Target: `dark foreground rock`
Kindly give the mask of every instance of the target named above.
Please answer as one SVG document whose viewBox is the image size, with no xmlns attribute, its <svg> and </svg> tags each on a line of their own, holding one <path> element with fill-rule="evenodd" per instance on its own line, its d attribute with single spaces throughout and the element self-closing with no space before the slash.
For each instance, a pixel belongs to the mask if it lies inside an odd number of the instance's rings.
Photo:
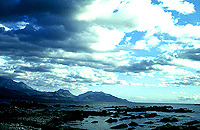
<svg viewBox="0 0 200 130">
<path fill-rule="evenodd" d="M 154 129 L 151 130 L 199 130 L 197 126 L 175 126 L 170 124 L 166 124 L 166 125 L 161 126 Z"/>
<path fill-rule="evenodd" d="M 118 129 L 127 128 L 129 126 L 126 124 L 121 124 L 111 127 L 111 129 Z"/>
<path fill-rule="evenodd" d="M 143 106 L 139 107 L 131 108 L 124 106 L 123 107 L 117 106 L 114 106 L 110 107 L 106 107 L 112 110 L 114 110 L 118 112 L 119 113 L 135 112 L 144 112 L 151 111 L 164 112 L 168 112 L 183 113 L 193 113 L 194 111 L 184 108 L 181 108 L 175 109 L 171 106 L 155 106 L 145 107 Z M 150 115 L 153 116 L 157 116 L 155 115 Z"/>
<path fill-rule="evenodd" d="M 87 121 L 91 125 L 97 123 L 98 126 L 100 121 L 101 122 L 100 118 L 92 118 L 98 116 L 102 116 L 103 119 L 107 119 L 104 123 L 109 123 L 118 122 L 119 125 L 113 126 L 109 129 L 133 129 L 137 127 L 143 127 L 145 123 L 146 125 L 155 124 L 155 125 L 159 122 L 160 126 L 154 126 L 150 127 L 156 130 L 195 130 L 200 128 L 200 121 L 196 120 L 181 124 L 179 122 L 178 116 L 174 116 L 168 117 L 168 116 L 160 118 L 156 111 L 166 112 L 171 112 L 175 113 L 180 110 L 182 112 L 192 112 L 189 110 L 180 108 L 178 109 L 174 109 L 170 106 L 156 107 L 157 106 L 149 107 L 145 107 L 129 108 L 125 106 L 121 107 L 117 107 L 107 108 L 106 110 L 90 111 L 86 108 L 91 107 L 89 105 L 83 106 L 69 105 L 71 106 L 64 106 L 70 108 L 70 112 L 67 109 L 62 111 L 62 107 L 58 104 L 52 106 L 48 106 L 43 104 L 39 104 L 34 102 L 24 101 L 11 101 L 10 104 L 0 104 L 0 130 L 18 129 L 22 129 L 29 130 L 29 129 L 36 130 L 48 130 L 52 129 L 57 130 L 69 130 L 67 129 L 79 130 L 75 128 L 71 128 L 70 126 L 75 127 L 72 122 L 81 122 L 81 126 Z M 123 120 L 130 121 L 129 124 L 121 124 Z M 146 120 L 143 123 L 138 120 Z M 88 118 L 94 119 L 89 122 Z M 137 120 L 140 124 L 138 124 L 135 122 L 133 122 Z M 178 124 L 182 126 L 176 126 L 173 124 Z M 81 108 L 78 111 L 77 108 Z M 155 111 L 153 112 L 147 112 L 149 111 Z M 74 109 L 71 110 L 71 108 L 76 108 Z M 76 126 L 80 128 L 80 126 Z M 114 118 L 112 117 L 117 116 Z"/>
<path fill-rule="evenodd" d="M 114 119 L 110 117 L 110 118 L 105 121 L 106 122 L 110 123 L 119 121 L 116 119 Z"/>
<path fill-rule="evenodd" d="M 131 126 L 138 126 L 138 123 L 132 121 L 132 122 L 127 125 Z"/>
<path fill-rule="evenodd" d="M 93 121 L 90 123 L 98 123 L 98 121 Z"/>
<path fill-rule="evenodd" d="M 200 124 L 200 121 L 194 120 L 195 121 L 191 121 L 189 122 L 183 124 L 185 125 L 191 125 Z"/>
<path fill-rule="evenodd" d="M 12 102 L 9 104 L 0 104 L 0 129 L 5 130 L 14 129 L 14 128 L 18 129 L 22 129 L 29 130 L 29 129 L 36 130 L 47 130 L 51 129 L 58 130 L 65 130 L 70 129 L 74 130 L 76 128 L 72 128 L 68 126 L 63 126 L 63 124 L 72 121 L 80 120 L 81 121 L 89 116 L 106 116 L 111 114 L 105 110 L 99 111 L 84 111 L 80 110 L 74 111 L 69 111 L 53 109 L 45 105 L 39 104 L 33 102 L 23 101 L 14 101 L 16 102 Z M 98 123 L 98 121 L 96 121 L 92 123 Z"/>
<path fill-rule="evenodd" d="M 159 121 L 162 122 L 178 122 L 178 119 L 174 117 L 168 117 L 170 118 L 165 117 Z"/>
</svg>

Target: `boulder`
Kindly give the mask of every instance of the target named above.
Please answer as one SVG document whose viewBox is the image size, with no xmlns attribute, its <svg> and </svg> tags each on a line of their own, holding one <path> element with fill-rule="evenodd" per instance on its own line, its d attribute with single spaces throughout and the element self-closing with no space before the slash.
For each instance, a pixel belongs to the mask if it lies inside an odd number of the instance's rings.
<svg viewBox="0 0 200 130">
<path fill-rule="evenodd" d="M 132 122 L 127 125 L 131 126 L 138 126 L 138 124 L 137 123 L 132 121 Z"/>
<path fill-rule="evenodd" d="M 121 124 L 111 127 L 111 129 L 118 129 L 127 128 L 129 126 L 126 124 Z"/>
<path fill-rule="evenodd" d="M 98 121 L 93 121 L 90 123 L 98 123 Z"/>
<path fill-rule="evenodd" d="M 200 123 L 200 121 L 194 120 L 195 121 L 191 121 L 189 122 L 183 124 L 185 125 L 192 125 Z"/>
<path fill-rule="evenodd" d="M 164 117 L 164 118 L 159 121 L 162 122 L 178 122 L 178 119 L 174 117 L 173 118 L 169 117 L 171 118 Z"/>
<path fill-rule="evenodd" d="M 110 118 L 108 119 L 104 122 L 112 123 L 113 122 L 117 122 L 119 120 L 116 119 Z"/>
</svg>

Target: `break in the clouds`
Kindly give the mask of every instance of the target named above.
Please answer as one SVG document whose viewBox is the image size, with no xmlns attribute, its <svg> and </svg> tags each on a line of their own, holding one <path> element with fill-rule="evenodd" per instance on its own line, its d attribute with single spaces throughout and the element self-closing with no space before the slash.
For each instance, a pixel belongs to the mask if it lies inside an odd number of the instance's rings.
<svg viewBox="0 0 200 130">
<path fill-rule="evenodd" d="M 190 87 L 193 86 L 199 87 L 198 77 L 199 67 L 199 45 L 200 33 L 199 18 L 200 12 L 199 1 L 195 0 L 175 0 L 173 1 L 165 0 L 76 0 L 8 0 L 0 2 L 0 76 L 8 77 L 18 81 L 22 81 L 39 90 L 52 91 L 62 88 L 72 90 L 77 94 L 89 90 L 101 90 L 124 98 L 141 97 L 144 99 L 151 99 L 151 95 L 137 95 L 137 87 L 143 87 L 144 91 L 150 91 L 146 89 L 152 87 L 151 91 L 156 91 L 160 88 L 165 87 L 166 91 L 163 91 L 163 96 L 171 87 L 184 86 Z M 127 95 L 119 94 L 117 88 L 121 90 L 123 86 L 123 93 L 131 93 Z M 183 101 L 183 96 L 177 95 L 177 100 Z M 162 97 L 163 100 L 168 97 Z M 185 96 L 186 98 L 192 94 Z"/>
</svg>

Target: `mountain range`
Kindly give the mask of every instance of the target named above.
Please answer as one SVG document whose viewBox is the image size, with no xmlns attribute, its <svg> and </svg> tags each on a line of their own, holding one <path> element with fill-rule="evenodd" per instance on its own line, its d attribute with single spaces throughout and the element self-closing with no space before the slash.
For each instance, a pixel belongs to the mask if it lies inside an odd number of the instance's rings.
<svg viewBox="0 0 200 130">
<path fill-rule="evenodd" d="M 38 91 L 29 86 L 22 82 L 16 82 L 11 79 L 0 77 L 0 99 L 1 101 L 8 100 L 28 100 L 40 102 L 57 102 L 76 101 L 86 101 L 105 102 L 130 102 L 125 99 L 122 99 L 114 96 L 110 94 L 107 94 L 103 92 L 95 92 L 89 91 L 85 93 L 81 94 L 77 96 L 74 95 L 68 90 L 61 89 L 57 91 L 53 92 L 44 92 Z"/>
</svg>

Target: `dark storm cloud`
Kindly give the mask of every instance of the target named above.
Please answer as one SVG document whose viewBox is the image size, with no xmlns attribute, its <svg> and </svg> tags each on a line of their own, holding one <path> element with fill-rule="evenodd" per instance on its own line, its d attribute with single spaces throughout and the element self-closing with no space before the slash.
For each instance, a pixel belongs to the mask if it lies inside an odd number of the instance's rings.
<svg viewBox="0 0 200 130">
<path fill-rule="evenodd" d="M 43 14 L 48 13 L 54 15 L 70 16 L 72 17 L 77 9 L 77 5 L 75 0 L 34 0 L 21 0 L 18 2 L 17 2 L 14 0 L 7 0 L 5 1 L 0 1 L 0 20 L 5 21 L 9 20 L 16 21 L 22 20 L 22 19 L 31 17 L 37 19 L 35 20 L 39 20 L 36 18 L 40 16 L 41 15 L 45 15 Z M 79 5 L 84 4 L 84 2 L 79 1 Z"/>
<path fill-rule="evenodd" d="M 5 41 L 5 43 L 1 44 L 1 48 L 5 48 L 4 50 L 8 48 L 9 45 L 9 49 L 24 50 L 24 48 L 35 50 L 41 49 L 45 50 L 47 48 L 61 48 L 67 51 L 91 51 L 90 47 L 90 40 L 86 41 L 79 39 L 79 34 L 84 32 L 88 33 L 87 29 L 90 23 L 85 22 L 81 22 L 75 19 L 77 14 L 81 13 L 82 7 L 86 5 L 91 3 L 91 1 L 63 0 L 22 0 L 18 1 L 12 0 L 6 1 L 0 1 L 0 20 L 2 24 L 14 30 L 7 31 L 2 27 L 0 30 L 0 34 L 1 42 Z M 20 22 L 24 22 L 28 25 L 22 25 L 26 28 L 19 28 Z M 13 40 L 14 44 L 9 42 L 13 39 L 17 40 L 19 41 L 14 41 Z M 10 41 L 7 39 L 11 39 Z"/>
<path fill-rule="evenodd" d="M 25 29 L 21 30 L 18 30 L 13 33 L 16 34 L 18 36 L 19 40 L 25 42 L 29 42 L 33 43 L 38 42 L 44 40 L 54 40 L 52 41 L 61 40 L 65 40 L 68 33 L 67 34 L 67 30 L 65 30 L 64 26 L 60 25 L 61 26 L 50 26 L 43 28 L 42 28 L 38 30 L 35 29 L 34 26 L 30 25 L 27 25 Z"/>
<path fill-rule="evenodd" d="M 156 69 L 152 66 L 156 64 L 153 60 L 143 60 L 138 63 L 134 63 L 130 65 L 125 66 L 121 66 L 115 69 L 114 72 L 123 72 L 121 73 L 128 72 L 133 72 L 135 73 L 146 72 L 146 73 L 154 71 L 158 71 L 158 69 Z"/>
<path fill-rule="evenodd" d="M 177 54 L 179 58 L 188 59 L 196 61 L 200 61 L 200 48 L 195 49 L 194 47 L 193 49 L 189 49 L 183 50 L 178 52 Z"/>
<path fill-rule="evenodd" d="M 43 66 L 32 66 L 30 67 L 22 66 L 18 69 L 21 71 L 30 72 L 51 72 L 51 68 Z"/>
<path fill-rule="evenodd" d="M 94 52 L 90 47 L 91 43 L 96 42 L 96 36 L 92 37 L 94 38 L 89 37 L 95 35 L 88 28 L 90 27 L 90 23 L 77 20 L 77 14 L 81 13 L 83 6 L 84 8 L 87 4 L 91 4 L 92 0 L 83 1 L 77 0 L 22 0 L 18 1 L 14 0 L 4 0 L 0 2 L 0 25 L 0 47 L 0 56 L 6 57 L 6 62 L 0 69 L 0 75 L 9 77 L 15 79 L 15 78 L 24 80 L 29 77 L 37 77 L 40 75 L 45 75 L 42 77 L 51 78 L 56 78 L 54 73 L 52 77 L 48 77 L 54 68 L 62 65 L 67 66 L 71 66 L 78 65 L 82 66 L 105 67 L 105 66 L 101 64 L 97 65 L 97 61 L 90 59 L 85 60 L 85 61 L 80 58 L 76 59 L 76 58 L 67 59 L 56 55 L 51 53 L 56 51 L 63 50 L 61 55 L 65 55 L 65 53 L 70 52 L 83 52 L 84 56 L 85 52 Z M 60 59 L 65 60 L 60 64 Z M 40 72 L 37 76 L 32 73 L 36 73 Z"/>
<path fill-rule="evenodd" d="M 157 68 L 156 65 L 167 66 L 177 66 L 177 67 L 181 65 L 177 65 L 173 63 L 173 59 L 175 58 L 177 58 L 172 55 L 158 55 L 158 56 L 152 59 L 148 59 L 142 60 L 138 62 L 122 66 L 119 67 L 114 69 L 115 70 L 111 70 L 111 71 L 116 72 L 123 72 L 121 73 L 128 72 L 138 73 L 142 72 L 149 73 L 155 71 L 162 71 L 162 69 Z"/>
</svg>

